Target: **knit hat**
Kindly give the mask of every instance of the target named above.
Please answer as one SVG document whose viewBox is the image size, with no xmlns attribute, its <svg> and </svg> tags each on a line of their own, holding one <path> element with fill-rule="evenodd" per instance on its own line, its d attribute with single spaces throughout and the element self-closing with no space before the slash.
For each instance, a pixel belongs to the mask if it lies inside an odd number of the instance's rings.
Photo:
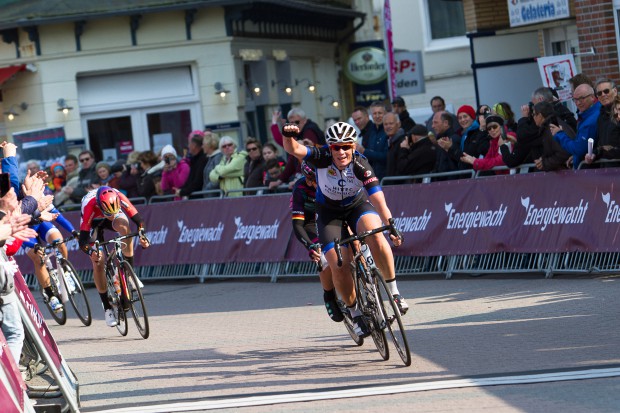
<svg viewBox="0 0 620 413">
<path fill-rule="evenodd" d="M 161 155 L 162 159 L 165 155 L 169 154 L 172 155 L 176 158 L 178 157 L 177 154 L 177 153 L 173 146 L 169 144 L 168 144 L 164 146 L 161 151 Z"/>
<path fill-rule="evenodd" d="M 491 114 L 485 118 L 485 121 L 487 125 L 491 123 L 496 123 L 500 125 L 501 127 L 504 123 L 504 118 L 496 114 Z"/>
<path fill-rule="evenodd" d="M 476 119 L 476 112 L 474 108 L 472 106 L 468 105 L 464 105 L 460 107 L 457 112 L 457 116 L 462 113 L 465 113 L 469 115 L 472 119 Z"/>
</svg>

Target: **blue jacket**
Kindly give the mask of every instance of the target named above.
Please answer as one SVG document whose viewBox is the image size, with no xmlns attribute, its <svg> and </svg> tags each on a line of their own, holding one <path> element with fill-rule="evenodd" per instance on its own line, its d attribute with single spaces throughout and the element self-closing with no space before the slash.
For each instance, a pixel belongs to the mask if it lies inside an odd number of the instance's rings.
<svg viewBox="0 0 620 413">
<path fill-rule="evenodd" d="M 595 139 L 594 146 L 596 147 L 597 132 L 598 128 L 597 123 L 602 104 L 597 102 L 585 111 L 579 114 L 578 118 L 577 133 L 575 139 L 571 139 L 564 131 L 559 131 L 553 138 L 559 142 L 564 149 L 573 156 L 573 168 L 577 169 L 581 161 L 583 160 L 588 148 L 588 138 Z"/>
<path fill-rule="evenodd" d="M 368 160 L 374 171 L 376 176 L 381 180 L 386 175 L 387 169 L 388 141 L 388 137 L 384 130 L 382 125 L 377 126 L 373 123 L 370 120 L 362 132 L 362 144 L 364 147 L 364 155 Z"/>
</svg>

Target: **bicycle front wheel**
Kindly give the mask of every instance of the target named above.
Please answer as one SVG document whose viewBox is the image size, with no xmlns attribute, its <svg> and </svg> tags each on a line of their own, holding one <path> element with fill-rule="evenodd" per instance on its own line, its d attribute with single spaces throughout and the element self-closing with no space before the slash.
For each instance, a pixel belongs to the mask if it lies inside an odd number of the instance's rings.
<svg viewBox="0 0 620 413">
<path fill-rule="evenodd" d="M 393 343 L 399 355 L 406 366 L 410 366 L 412 362 L 410 350 L 405 330 L 402 323 L 400 312 L 390 293 L 386 283 L 379 270 L 373 270 L 375 281 L 376 279 L 377 291 L 381 303 L 380 307 L 383 313 L 383 317 L 386 322 L 386 326 Z"/>
<path fill-rule="evenodd" d="M 71 262 L 65 259 L 61 263 L 63 272 L 64 272 L 66 278 L 70 278 L 72 280 L 75 287 L 73 291 L 68 287 L 69 299 L 78 317 L 85 326 L 90 326 L 92 322 L 91 310 L 87 296 L 82 282 L 77 272 Z"/>
<path fill-rule="evenodd" d="M 148 316 L 144 300 L 141 289 L 140 290 L 138 279 L 133 269 L 129 263 L 123 261 L 123 270 L 125 275 L 125 279 L 127 283 L 126 288 L 131 311 L 137 328 L 140 334 L 144 339 L 148 338 L 150 333 L 149 328 Z"/>
<path fill-rule="evenodd" d="M 382 315 L 379 301 L 377 303 L 376 284 L 371 281 L 367 282 L 368 280 L 372 280 L 372 276 L 368 271 L 367 267 L 358 261 L 357 266 L 357 296 L 358 302 L 362 309 L 368 325 L 371 331 L 371 336 L 379 353 L 383 360 L 389 360 L 389 349 L 385 332 L 382 327 L 380 322 Z"/>
</svg>

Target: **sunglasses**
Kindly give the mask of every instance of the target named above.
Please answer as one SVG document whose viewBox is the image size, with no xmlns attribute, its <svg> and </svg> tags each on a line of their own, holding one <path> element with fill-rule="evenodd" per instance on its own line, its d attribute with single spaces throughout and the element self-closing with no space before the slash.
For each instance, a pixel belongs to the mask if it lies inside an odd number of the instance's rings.
<svg viewBox="0 0 620 413">
<path fill-rule="evenodd" d="M 231 143 L 227 143 L 229 144 L 225 144 L 221 146 L 221 148 L 225 148 L 235 146 Z"/>
<path fill-rule="evenodd" d="M 253 147 L 251 148 L 247 148 L 247 151 L 251 152 L 259 150 L 258 149 L 258 147 Z"/>
<path fill-rule="evenodd" d="M 295 124 L 299 126 L 301 122 L 301 120 L 295 120 L 297 121 L 292 121 L 288 122 L 291 123 Z"/>
<path fill-rule="evenodd" d="M 330 148 L 331 150 L 336 151 L 336 152 L 341 150 L 346 151 L 353 148 L 353 146 L 351 145 L 331 145 Z"/>
<path fill-rule="evenodd" d="M 596 95 L 599 97 L 603 95 L 604 94 L 606 95 L 610 93 L 612 91 L 608 88 L 607 88 L 603 90 L 601 90 L 596 92 Z"/>
<path fill-rule="evenodd" d="M 488 131 L 494 130 L 499 128 L 500 126 L 497 124 L 491 124 L 493 125 L 489 125 L 486 129 Z"/>
<path fill-rule="evenodd" d="M 92 159 L 89 157 L 86 158 L 82 158 L 78 160 L 81 162 L 86 162 Z"/>
</svg>

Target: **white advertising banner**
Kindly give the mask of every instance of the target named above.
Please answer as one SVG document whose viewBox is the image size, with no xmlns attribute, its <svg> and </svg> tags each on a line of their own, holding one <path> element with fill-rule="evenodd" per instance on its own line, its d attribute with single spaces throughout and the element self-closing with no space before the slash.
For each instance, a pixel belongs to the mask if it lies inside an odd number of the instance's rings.
<svg viewBox="0 0 620 413">
<path fill-rule="evenodd" d="M 562 101 L 566 101 L 571 99 L 572 91 L 568 80 L 576 74 L 576 67 L 574 61 L 573 54 L 561 55 L 557 56 L 541 57 L 537 59 L 542 80 L 544 86 L 554 89 L 558 92 L 559 99 Z"/>
<path fill-rule="evenodd" d="M 400 51 L 394 53 L 396 94 L 398 96 L 425 93 L 425 89 L 422 60 L 422 53 L 419 51 Z"/>
<path fill-rule="evenodd" d="M 569 6 L 569 0 L 507 0 L 510 23 L 511 27 L 521 26 L 570 17 Z"/>
</svg>

